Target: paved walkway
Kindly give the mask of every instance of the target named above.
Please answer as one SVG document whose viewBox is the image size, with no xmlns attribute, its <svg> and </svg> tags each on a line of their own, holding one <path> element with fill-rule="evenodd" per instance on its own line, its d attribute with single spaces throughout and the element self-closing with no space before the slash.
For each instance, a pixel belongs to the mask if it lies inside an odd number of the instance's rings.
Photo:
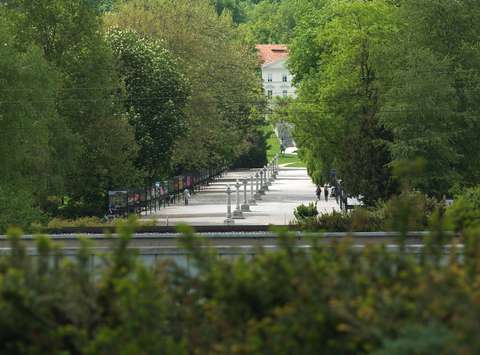
<svg viewBox="0 0 480 355">
<path fill-rule="evenodd" d="M 276 179 L 256 206 L 250 206 L 251 212 L 244 212 L 245 219 L 236 219 L 234 224 L 241 225 L 285 225 L 294 219 L 293 211 L 298 205 L 315 201 L 315 186 L 311 181 L 305 169 L 282 167 Z M 210 225 L 223 224 L 226 217 L 226 195 L 225 191 L 228 184 L 233 188 L 236 180 L 250 176 L 253 171 L 231 171 L 219 180 L 212 184 L 206 189 L 192 196 L 188 205 L 174 205 L 160 210 L 157 215 L 143 216 L 144 219 L 154 219 L 161 225 L 169 224 L 186 223 L 193 225 Z M 333 198 L 330 202 L 319 201 L 317 207 L 320 213 L 339 208 Z M 232 212 L 236 206 L 236 192 L 232 196 Z M 243 203 L 243 184 L 242 186 L 241 199 Z M 248 197 L 250 197 L 250 185 L 248 185 Z"/>
</svg>

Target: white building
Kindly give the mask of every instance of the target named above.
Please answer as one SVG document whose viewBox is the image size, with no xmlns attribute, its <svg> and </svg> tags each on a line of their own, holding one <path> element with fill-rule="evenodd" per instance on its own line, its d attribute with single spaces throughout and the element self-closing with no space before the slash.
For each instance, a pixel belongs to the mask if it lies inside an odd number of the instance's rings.
<svg viewBox="0 0 480 355">
<path fill-rule="evenodd" d="M 257 45 L 256 47 L 259 52 L 261 63 L 263 86 L 266 94 L 269 98 L 276 97 L 285 97 L 290 96 L 295 97 L 295 89 L 292 85 L 292 76 L 287 68 L 288 54 L 288 50 L 286 45 L 277 45 L 268 44 L 264 45 Z"/>
<path fill-rule="evenodd" d="M 287 68 L 288 54 L 288 49 L 286 45 L 275 45 L 269 44 L 265 45 L 256 45 L 261 63 L 263 88 L 268 98 L 281 97 L 296 97 L 295 89 L 292 85 L 292 76 Z M 292 152 L 296 150 L 295 143 L 291 135 L 292 126 L 285 122 L 276 122 L 275 132 L 282 145 Z"/>
</svg>

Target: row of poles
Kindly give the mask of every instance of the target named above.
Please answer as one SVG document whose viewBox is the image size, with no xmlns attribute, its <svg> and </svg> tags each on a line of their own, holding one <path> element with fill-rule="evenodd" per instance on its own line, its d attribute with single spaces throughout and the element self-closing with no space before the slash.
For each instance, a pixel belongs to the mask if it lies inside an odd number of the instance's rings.
<svg viewBox="0 0 480 355">
<path fill-rule="evenodd" d="M 227 217 L 224 223 L 227 224 L 234 224 L 236 219 L 245 219 L 244 212 L 251 212 L 250 207 L 251 206 L 257 205 L 256 201 L 261 200 L 261 196 L 264 195 L 278 175 L 279 167 L 278 162 L 279 158 L 277 154 L 267 165 L 257 171 L 248 178 L 242 179 L 242 183 L 238 178 L 234 187 L 236 190 L 236 209 L 232 212 L 232 196 L 233 191 L 229 184 L 226 189 L 227 199 Z M 243 204 L 241 201 L 241 197 L 240 190 L 243 183 Z M 248 198 L 247 187 L 250 182 L 250 198 Z"/>
</svg>

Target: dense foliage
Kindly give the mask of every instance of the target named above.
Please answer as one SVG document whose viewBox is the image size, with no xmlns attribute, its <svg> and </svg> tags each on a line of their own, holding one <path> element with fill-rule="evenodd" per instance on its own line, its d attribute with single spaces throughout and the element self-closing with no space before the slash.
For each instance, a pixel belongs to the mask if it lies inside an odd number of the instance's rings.
<svg viewBox="0 0 480 355">
<path fill-rule="evenodd" d="M 171 164 L 173 149 L 176 140 L 181 138 L 186 126 L 184 109 L 189 91 L 188 82 L 179 71 L 178 66 L 171 54 L 158 43 L 150 40 L 141 38 L 133 31 L 112 30 L 108 34 L 108 40 L 118 61 L 118 71 L 125 88 L 125 107 L 129 116 L 129 122 L 133 126 L 137 143 L 140 148 L 138 166 L 146 170 L 149 178 L 167 177 L 171 170 Z"/>
<path fill-rule="evenodd" d="M 172 0 L 132 0 L 118 6 L 106 18 L 107 25 L 134 30 L 143 37 L 162 42 L 167 49 L 178 58 L 178 62 L 191 87 L 191 95 L 186 106 L 186 131 L 182 138 L 177 139 L 172 157 L 175 166 L 190 170 L 203 167 L 207 164 L 227 164 L 251 147 L 252 137 L 257 136 L 257 127 L 261 122 L 263 109 L 263 94 L 257 74 L 258 65 L 256 54 L 252 48 L 243 44 L 229 14 L 218 16 L 210 1 Z"/>
<path fill-rule="evenodd" d="M 451 230 L 453 225 L 459 225 L 459 220 L 468 220 L 457 230 L 464 230 L 468 227 L 475 227 L 474 221 L 468 216 L 474 216 L 479 210 L 476 205 L 469 213 L 465 213 L 465 207 L 473 207 L 460 202 L 466 199 L 470 201 L 468 197 L 459 198 L 460 203 L 455 202 L 455 207 L 447 207 L 446 201 L 439 201 L 424 194 L 405 189 L 403 192 L 384 202 L 378 202 L 375 206 L 365 207 L 357 206 L 347 211 L 322 212 L 319 216 L 315 204 L 298 206 L 294 213 L 295 219 L 292 223 L 304 230 L 317 231 L 342 232 L 394 231 L 406 229 L 408 230 L 421 231 L 428 229 L 436 215 L 447 216 L 444 228 Z"/>
<path fill-rule="evenodd" d="M 13 213 L 33 218 L 14 218 L 9 221 L 26 227 L 35 216 L 62 216 L 71 218 L 82 216 L 101 215 L 106 211 L 107 190 L 135 187 L 190 170 L 229 164 L 248 151 L 254 151 L 260 158 L 265 148 L 259 136 L 263 98 L 260 83 L 257 78 L 257 64 L 255 52 L 240 42 L 240 35 L 229 15 L 218 15 L 212 2 L 208 0 L 133 2 L 101 0 L 48 0 L 44 1 L 2 0 L 0 6 L 0 161 L 2 167 L 0 189 L 17 198 L 0 197 L 4 203 L 0 209 L 11 212 L 2 214 L 1 233 Z M 129 19 L 146 27 L 134 26 Z"/>
<path fill-rule="evenodd" d="M 455 230 L 459 231 L 467 229 L 480 227 L 480 187 L 468 189 L 462 194 L 457 197 L 451 207 L 447 211 L 447 216 L 450 218 Z"/>
<path fill-rule="evenodd" d="M 330 170 L 335 168 L 349 194 L 362 196 L 366 203 L 372 205 L 379 199 L 385 199 L 396 191 L 391 169 L 397 162 L 422 158 L 426 163 L 425 173 L 413 180 L 413 187 L 437 197 L 480 183 L 478 163 L 479 159 L 478 139 L 473 137 L 478 131 L 480 122 L 478 92 L 480 64 L 478 42 L 478 23 L 474 20 L 480 12 L 479 2 L 465 0 L 459 1 L 441 0 L 368 1 L 336 0 L 315 1 L 305 0 L 309 8 L 297 21 L 291 43 L 290 67 L 295 76 L 299 97 L 291 106 L 290 117 L 296 128 L 296 138 L 313 176 L 328 176 Z"/>
<path fill-rule="evenodd" d="M 75 259 L 62 257 L 61 252 L 44 238 L 38 238 L 39 258 L 28 257 L 16 231 L 11 237 L 12 251 L 0 259 L 0 351 L 4 353 L 151 354 L 155 353 L 178 354 L 395 354 L 477 354 L 480 350 L 478 339 L 480 246 L 477 233 L 469 232 L 462 235 L 463 251 L 454 246 L 444 253 L 443 244 L 453 242 L 443 232 L 439 221 L 419 254 L 411 254 L 403 248 L 394 250 L 372 245 L 360 250 L 347 242 L 331 245 L 321 243 L 309 249 L 297 248 L 289 238 L 281 237 L 281 248 L 274 252 L 258 251 L 253 260 L 242 257 L 232 260 L 217 257 L 213 251 L 203 248 L 203 241 L 187 232 L 183 241 L 190 254 L 190 271 L 169 262 L 152 268 L 143 266 L 128 247 L 129 229 L 123 230 L 114 251 L 105 257 L 102 266 L 93 271 L 87 241 Z"/>
</svg>

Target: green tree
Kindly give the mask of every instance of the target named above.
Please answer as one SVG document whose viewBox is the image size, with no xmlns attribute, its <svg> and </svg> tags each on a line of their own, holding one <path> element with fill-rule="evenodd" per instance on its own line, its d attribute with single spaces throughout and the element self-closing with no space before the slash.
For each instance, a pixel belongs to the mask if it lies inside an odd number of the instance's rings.
<svg viewBox="0 0 480 355">
<path fill-rule="evenodd" d="M 426 161 L 426 173 L 413 179 L 413 187 L 438 197 L 448 192 L 455 186 L 473 186 L 478 183 L 478 176 L 474 167 L 478 159 L 477 140 L 471 136 L 477 124 L 477 109 L 478 57 L 477 48 L 474 44 L 478 38 L 475 25 L 468 25 L 480 10 L 478 5 L 470 1 L 380 1 L 360 2 L 346 0 L 311 2 L 310 10 L 298 19 L 291 47 L 289 64 L 299 90 L 299 98 L 289 114 L 296 126 L 296 136 L 307 162 L 310 171 L 316 179 L 333 168 L 339 172 L 349 193 L 361 195 L 369 205 L 395 191 L 395 184 L 391 179 L 391 167 L 398 162 L 420 158 Z"/>
<path fill-rule="evenodd" d="M 299 98 L 292 107 L 291 114 L 296 130 L 297 141 L 309 160 L 319 160 L 319 163 L 308 162 L 309 168 L 319 180 L 319 175 L 328 176 L 330 169 L 336 169 L 349 193 L 363 196 L 364 202 L 371 204 L 380 198 L 386 198 L 390 191 L 389 152 L 385 143 L 391 139 L 390 134 L 379 122 L 380 105 L 374 52 L 376 47 L 383 45 L 385 35 L 389 30 L 389 21 L 392 10 L 390 6 L 380 1 L 372 2 L 330 1 L 315 12 L 319 17 L 308 14 L 301 28 L 307 32 L 298 34 L 298 40 L 294 40 L 292 47 L 291 67 L 299 88 Z M 310 39 L 314 41 L 306 47 L 302 46 Z M 313 30 L 307 24 L 317 24 Z"/>
<path fill-rule="evenodd" d="M 15 23 L 18 43 L 23 44 L 34 43 L 41 48 L 46 59 L 60 74 L 63 86 L 58 94 L 47 98 L 56 105 L 62 124 L 51 130 L 57 175 L 64 177 L 65 185 L 50 192 L 68 196 L 71 202 L 64 211 L 69 214 L 99 215 L 105 211 L 107 190 L 116 187 L 130 185 L 138 176 L 133 164 L 137 149 L 134 140 L 133 133 L 120 109 L 115 93 L 118 86 L 112 54 L 104 40 L 101 30 L 99 14 L 94 3 L 77 0 L 70 1 L 54 0 L 35 2 L 24 0 L 10 0 L 5 2 Z"/>
<path fill-rule="evenodd" d="M 170 177 L 173 148 L 176 140 L 181 138 L 185 131 L 185 116 L 184 109 L 189 91 L 188 84 L 185 77 L 179 72 L 178 66 L 169 52 L 161 47 L 160 43 L 139 37 L 134 31 L 111 30 L 108 34 L 108 40 L 118 61 L 118 71 L 125 88 L 125 106 L 129 116 L 129 121 L 134 128 L 137 142 L 140 147 L 138 162 L 138 167 L 147 171 L 149 179 Z"/>
<path fill-rule="evenodd" d="M 265 0 L 257 3 L 251 3 L 245 7 L 246 19 L 245 23 L 239 27 L 244 34 L 246 41 L 253 44 L 266 43 L 277 43 L 282 44 L 289 43 L 291 39 L 300 14 L 304 13 L 309 3 L 303 0 L 285 0 L 281 1 L 275 0 Z"/>
<path fill-rule="evenodd" d="M 212 166 L 223 166 L 232 162 L 240 155 L 249 149 L 263 110 L 264 97 L 257 74 L 258 62 L 253 48 L 242 44 L 230 16 L 224 15 L 218 16 L 214 6 L 207 0 L 194 1 L 190 0 L 171 1 L 173 0 L 147 1 L 134 0 L 118 7 L 116 11 L 106 16 L 106 25 L 126 29 L 133 29 L 142 36 L 163 42 L 168 50 L 177 58 L 180 69 L 185 75 L 191 85 L 191 94 L 186 107 L 187 121 L 186 134 L 176 141 L 173 157 L 173 163 L 177 171 L 197 169 Z"/>
<path fill-rule="evenodd" d="M 15 41 L 14 28 L 5 11 L 0 9 L 0 163 L 2 167 L 0 182 L 1 199 L 0 204 L 0 234 L 10 223 L 27 228 L 31 222 L 42 217 L 39 208 L 51 188 L 51 177 L 55 172 L 54 152 L 51 135 L 51 128 L 59 125 L 59 118 L 56 112 L 55 103 L 50 99 L 57 94 L 60 85 L 59 74 L 43 57 L 39 47 L 29 44 L 23 44 L 20 48 Z"/>
</svg>

